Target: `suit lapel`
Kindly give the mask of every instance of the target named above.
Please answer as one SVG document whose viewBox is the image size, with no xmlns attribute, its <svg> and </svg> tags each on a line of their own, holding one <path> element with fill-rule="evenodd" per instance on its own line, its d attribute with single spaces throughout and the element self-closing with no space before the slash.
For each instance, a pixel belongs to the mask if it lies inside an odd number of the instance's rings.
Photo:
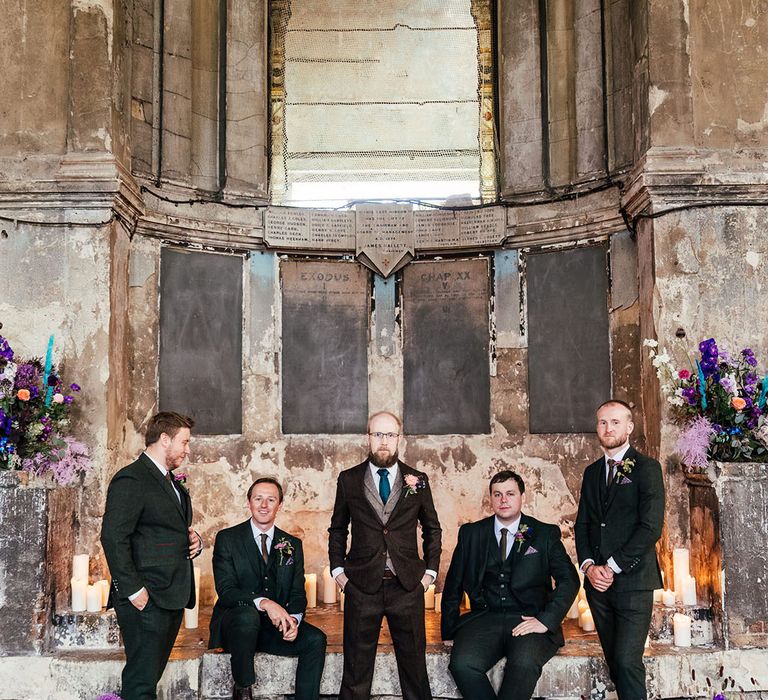
<svg viewBox="0 0 768 700">
<path fill-rule="evenodd" d="M 607 488 L 604 504 L 604 513 L 609 510 L 618 491 L 618 482 L 621 476 L 618 472 L 616 476 L 612 481 L 611 486 Z M 636 463 L 636 451 L 630 446 L 623 458 L 622 461 L 626 459 L 633 459 Z M 605 476 L 604 472 L 603 476 Z"/>
<path fill-rule="evenodd" d="M 384 507 L 384 523 L 388 522 L 395 510 L 399 507 L 402 500 L 407 495 L 403 486 L 404 472 L 402 463 L 400 463 L 395 477 L 394 482 L 391 486 L 391 491 L 387 503 Z"/>
<path fill-rule="evenodd" d="M 186 526 L 187 521 L 184 508 L 182 501 L 177 494 L 176 490 L 162 474 L 158 468 L 150 458 L 143 452 L 139 459 L 148 471 L 153 479 L 159 484 L 161 488 L 172 502 L 177 511 L 182 518 Z"/>
<path fill-rule="evenodd" d="M 384 523 L 384 505 L 374 483 L 369 466 L 365 463 L 362 475 L 363 488 L 365 499 L 380 522 Z"/>
</svg>

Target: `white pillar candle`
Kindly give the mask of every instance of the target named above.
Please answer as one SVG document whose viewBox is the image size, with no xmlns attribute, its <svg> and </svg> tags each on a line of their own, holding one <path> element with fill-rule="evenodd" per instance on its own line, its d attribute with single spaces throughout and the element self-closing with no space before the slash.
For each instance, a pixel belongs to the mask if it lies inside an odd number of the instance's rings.
<svg viewBox="0 0 768 700">
<path fill-rule="evenodd" d="M 434 609 L 435 605 L 435 584 L 430 584 L 424 594 L 424 605 L 425 609 Z"/>
<path fill-rule="evenodd" d="M 682 601 L 683 587 L 684 580 L 689 576 L 689 551 L 684 548 L 674 548 L 673 553 L 674 583 L 674 590 L 678 601 Z"/>
<path fill-rule="evenodd" d="M 589 606 L 586 600 L 579 600 L 577 604 L 579 614 L 583 613 L 589 609 Z"/>
<path fill-rule="evenodd" d="M 595 627 L 592 614 L 588 609 L 580 615 L 580 626 L 584 632 L 591 632 L 595 630 Z"/>
<path fill-rule="evenodd" d="M 315 608 L 317 604 L 317 576 L 314 572 L 309 574 L 305 574 L 305 591 L 307 599 L 307 608 Z"/>
<path fill-rule="evenodd" d="M 193 569 L 196 600 L 194 608 L 184 610 L 184 625 L 186 629 L 196 629 L 199 623 L 200 591 L 201 568 L 195 565 Z"/>
<path fill-rule="evenodd" d="M 339 597 L 340 611 L 344 612 L 344 607 L 345 595 L 343 590 L 342 589 L 339 593 Z"/>
<path fill-rule="evenodd" d="M 435 611 L 440 612 L 441 610 L 442 596 L 442 592 L 440 593 L 436 593 L 435 596 L 435 602 L 434 607 Z"/>
<path fill-rule="evenodd" d="M 326 566 L 323 570 L 322 575 L 323 588 L 322 595 L 322 602 L 326 604 L 335 604 L 337 599 L 337 585 L 330 572 L 330 567 Z"/>
<path fill-rule="evenodd" d="M 586 601 L 586 594 L 585 590 L 582 586 L 579 590 L 578 597 L 577 595 L 578 600 L 582 601 Z"/>
<path fill-rule="evenodd" d="M 692 576 L 687 576 L 683 582 L 682 604 L 688 606 L 695 606 L 697 602 L 696 579 Z"/>
<path fill-rule="evenodd" d="M 575 599 L 568 611 L 567 616 L 568 619 L 579 619 L 580 611 L 578 605 L 579 601 Z"/>
<path fill-rule="evenodd" d="M 88 581 L 89 577 L 89 554 L 79 554 L 73 556 L 72 578 Z"/>
<path fill-rule="evenodd" d="M 662 598 L 664 591 L 664 589 L 655 589 L 653 593 L 653 602 L 656 603 L 660 603 L 662 602 Z"/>
<path fill-rule="evenodd" d="M 88 585 L 86 579 L 72 578 L 71 581 L 71 607 L 72 611 L 77 612 L 85 611 L 87 607 L 87 591 Z"/>
<path fill-rule="evenodd" d="M 89 612 L 101 612 L 101 602 L 102 594 L 100 585 L 88 585 L 86 591 L 86 610 Z"/>
<path fill-rule="evenodd" d="M 691 647 L 691 627 L 692 619 L 688 616 L 677 612 L 673 617 L 674 645 L 680 647 Z"/>
<path fill-rule="evenodd" d="M 662 602 L 664 606 L 669 607 L 675 607 L 675 595 L 674 591 L 668 589 L 663 591 L 662 596 Z"/>
<path fill-rule="evenodd" d="M 97 580 L 94 585 L 100 588 L 101 592 L 101 601 L 102 607 L 106 607 L 108 602 L 109 592 L 109 581 L 105 579 Z"/>
</svg>

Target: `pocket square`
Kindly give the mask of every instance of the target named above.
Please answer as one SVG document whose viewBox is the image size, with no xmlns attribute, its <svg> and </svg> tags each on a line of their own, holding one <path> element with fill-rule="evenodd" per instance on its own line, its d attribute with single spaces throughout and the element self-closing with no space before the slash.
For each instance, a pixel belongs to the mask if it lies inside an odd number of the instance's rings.
<svg viewBox="0 0 768 700">
<path fill-rule="evenodd" d="M 626 476 L 622 476 L 621 480 L 619 482 L 620 485 L 625 485 L 630 484 L 633 482 Z"/>
<path fill-rule="evenodd" d="M 526 551 L 525 550 L 524 556 L 525 556 L 538 553 L 538 551 L 535 547 L 531 546 L 530 545 Z"/>
</svg>

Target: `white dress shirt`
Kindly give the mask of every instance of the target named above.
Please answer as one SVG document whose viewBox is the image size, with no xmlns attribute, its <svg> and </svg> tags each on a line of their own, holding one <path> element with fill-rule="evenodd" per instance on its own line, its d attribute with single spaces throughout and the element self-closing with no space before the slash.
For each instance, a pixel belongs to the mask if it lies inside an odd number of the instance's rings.
<svg viewBox="0 0 768 700">
<path fill-rule="evenodd" d="M 500 547 L 501 539 L 501 529 L 505 527 L 508 531 L 507 540 L 507 546 L 504 558 L 505 560 L 509 555 L 510 551 L 514 543 L 514 537 L 518 531 L 521 518 L 521 515 L 509 525 L 502 524 L 496 515 L 494 518 L 494 531 L 497 543 Z"/>
<path fill-rule="evenodd" d="M 267 531 L 263 531 L 258 528 L 251 518 L 250 523 L 254 539 L 258 550 L 261 555 L 261 542 L 262 544 L 261 534 L 267 534 L 266 545 L 267 553 L 270 554 L 274 537 L 275 529 L 274 523 Z M 262 611 L 261 602 L 269 599 L 264 596 L 254 598 L 254 603 L 257 609 Z M 300 624 L 303 618 L 303 614 L 297 613 L 290 613 Z"/>
<path fill-rule="evenodd" d="M 616 453 L 610 457 L 606 454 L 604 456 L 604 466 L 603 483 L 607 484 L 610 468 L 608 464 L 608 458 L 618 462 L 622 461 L 630 447 L 629 442 L 628 442 Z M 609 557 L 606 563 L 616 574 L 620 574 L 622 570 L 616 562 L 613 557 Z M 581 572 L 584 572 L 584 567 L 589 563 L 594 563 L 594 559 L 588 558 L 583 561 L 580 565 Z"/>
<path fill-rule="evenodd" d="M 377 471 L 382 467 L 378 467 L 369 461 L 368 464 L 375 487 L 378 493 L 382 476 Z M 389 478 L 390 490 L 393 487 L 399 472 L 399 466 L 397 461 L 394 464 L 386 469 L 389 474 Z M 334 579 L 344 571 L 344 567 L 336 567 L 331 573 L 331 575 Z M 436 580 L 437 574 L 434 570 L 426 569 L 424 573 L 432 577 L 432 583 Z"/>
</svg>

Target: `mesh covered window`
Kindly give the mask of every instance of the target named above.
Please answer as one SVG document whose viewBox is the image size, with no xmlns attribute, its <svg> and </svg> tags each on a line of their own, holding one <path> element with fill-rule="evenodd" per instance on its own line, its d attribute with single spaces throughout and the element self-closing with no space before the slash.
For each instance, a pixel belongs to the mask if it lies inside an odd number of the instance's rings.
<svg viewBox="0 0 768 700">
<path fill-rule="evenodd" d="M 384 0 L 374 3 L 355 0 L 279 0 L 272 3 L 272 151 L 271 194 L 273 203 L 312 206 L 336 205 L 339 200 L 406 198 L 441 201 L 451 196 L 469 195 L 476 201 L 495 198 L 490 0 Z"/>
</svg>

